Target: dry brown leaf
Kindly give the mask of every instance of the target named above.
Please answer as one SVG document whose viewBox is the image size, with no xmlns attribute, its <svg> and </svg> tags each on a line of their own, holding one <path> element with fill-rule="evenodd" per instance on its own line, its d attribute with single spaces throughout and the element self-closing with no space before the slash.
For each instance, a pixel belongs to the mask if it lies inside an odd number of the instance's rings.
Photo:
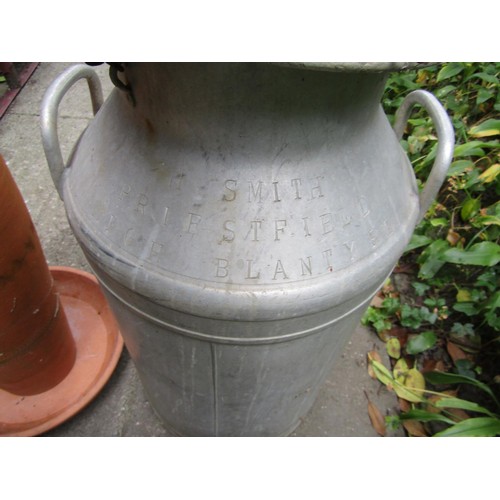
<svg viewBox="0 0 500 500">
<path fill-rule="evenodd" d="M 438 394 L 434 394 L 428 397 L 427 399 L 429 403 L 426 407 L 426 411 L 437 414 L 441 413 L 443 410 L 442 408 L 438 408 L 434 406 L 436 402 L 447 397 L 447 396 L 452 397 L 456 397 L 458 391 L 454 390 L 446 390 Z"/>
<path fill-rule="evenodd" d="M 455 363 L 458 360 L 464 359 L 468 359 L 466 353 L 455 344 L 449 341 L 447 343 L 447 350 L 450 356 Z"/>
<path fill-rule="evenodd" d="M 389 280 L 387 280 L 384 284 L 381 290 L 381 292 L 384 296 L 389 295 L 393 292 L 395 291 L 394 287 L 391 281 Z"/>
<path fill-rule="evenodd" d="M 377 308 L 381 308 L 384 298 L 377 294 L 377 295 L 374 296 L 370 304 L 370 306 Z"/>
<path fill-rule="evenodd" d="M 459 234 L 451 229 L 449 229 L 446 240 L 450 243 L 451 246 L 456 246 L 458 242 L 459 242 L 461 238 Z"/>
<path fill-rule="evenodd" d="M 390 331 L 391 330 L 383 330 L 379 332 L 377 332 L 377 333 L 380 339 L 381 340 L 385 343 L 391 338 Z"/>
<path fill-rule="evenodd" d="M 373 427 L 380 436 L 386 436 L 386 427 L 385 420 L 382 414 L 375 404 L 368 400 L 368 413 L 371 423 Z"/>
<path fill-rule="evenodd" d="M 407 420 L 403 422 L 403 425 L 406 430 L 410 436 L 419 437 L 427 437 L 427 434 L 423 425 L 421 422 L 414 420 Z"/>
<path fill-rule="evenodd" d="M 400 409 L 402 412 L 406 412 L 410 410 L 412 406 L 411 403 L 404 399 L 400 398 L 398 398 L 399 405 Z"/>
<path fill-rule="evenodd" d="M 465 412 L 464 410 L 456 408 L 448 408 L 446 411 L 452 415 L 452 419 L 458 422 L 462 420 L 466 420 L 466 419 L 470 418 L 470 415 Z"/>
<path fill-rule="evenodd" d="M 397 327 L 393 327 L 388 331 L 388 335 L 398 338 L 398 339 L 400 343 L 401 347 L 403 347 L 407 344 L 408 336 L 408 330 L 403 327 L 399 327 L 395 326 Z"/>
<path fill-rule="evenodd" d="M 380 363 L 382 363 L 382 361 L 379 352 L 375 350 L 373 350 L 368 353 L 368 360 L 372 359 Z M 368 362 L 368 373 L 371 378 L 376 379 L 377 379 L 376 375 L 374 371 L 370 362 Z"/>
<path fill-rule="evenodd" d="M 446 371 L 446 367 L 444 362 L 442 360 L 438 360 L 436 363 L 434 370 L 435 371 L 444 372 Z"/>
<path fill-rule="evenodd" d="M 424 373 L 435 371 L 437 366 L 438 360 L 429 358 L 424 360 L 423 360 L 421 372 Z"/>
<path fill-rule="evenodd" d="M 393 273 L 399 274 L 400 273 L 413 274 L 414 269 L 412 265 L 412 264 L 407 263 L 405 264 L 399 264 L 394 268 Z"/>
<path fill-rule="evenodd" d="M 441 413 L 442 409 L 438 408 L 437 409 L 434 405 L 435 403 L 443 398 L 443 396 L 439 395 L 432 395 L 427 398 L 429 403 L 425 408 L 428 412 L 432 413 L 437 414 Z"/>
</svg>

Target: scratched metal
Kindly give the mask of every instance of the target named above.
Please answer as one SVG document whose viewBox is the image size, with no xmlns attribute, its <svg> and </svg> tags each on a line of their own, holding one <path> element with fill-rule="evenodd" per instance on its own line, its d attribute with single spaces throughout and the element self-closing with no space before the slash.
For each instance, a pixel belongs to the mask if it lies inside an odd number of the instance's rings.
<svg viewBox="0 0 500 500">
<path fill-rule="evenodd" d="M 386 279 L 407 244 L 422 210 L 413 171 L 379 103 L 389 68 L 382 65 L 373 72 L 354 67 L 335 71 L 299 65 L 241 64 L 136 64 L 125 64 L 117 75 L 127 90 L 115 89 L 83 134 L 66 169 L 56 182 L 64 200 L 70 223 L 117 316 L 125 342 L 152 403 L 165 425 L 180 434 L 203 436 L 272 436 L 289 434 L 309 410 L 324 379 L 355 328 L 370 299 Z M 442 108 L 435 101 L 423 103 L 438 116 L 440 144 L 453 143 Z M 438 189 L 451 158 L 442 154 L 431 175 L 434 190 Z M 47 93 L 46 102 L 53 101 L 60 91 L 56 83 Z"/>
</svg>

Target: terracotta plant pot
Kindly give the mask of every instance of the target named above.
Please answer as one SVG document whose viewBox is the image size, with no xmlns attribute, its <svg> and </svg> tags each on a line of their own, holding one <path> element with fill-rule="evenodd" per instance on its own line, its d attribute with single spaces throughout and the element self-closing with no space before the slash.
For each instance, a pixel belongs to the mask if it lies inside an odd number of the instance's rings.
<svg viewBox="0 0 500 500">
<path fill-rule="evenodd" d="M 44 256 L 37 233 L 23 199 L 3 159 L 0 156 L 0 389 L 19 395 L 30 395 L 42 393 L 52 388 L 65 378 L 75 363 L 76 353 L 75 344 L 50 271 Z"/>
</svg>

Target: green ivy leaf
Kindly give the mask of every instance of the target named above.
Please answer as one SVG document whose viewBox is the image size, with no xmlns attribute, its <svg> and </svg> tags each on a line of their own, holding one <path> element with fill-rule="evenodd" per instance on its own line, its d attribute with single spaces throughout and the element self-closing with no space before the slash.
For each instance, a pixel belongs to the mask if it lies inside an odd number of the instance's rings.
<svg viewBox="0 0 500 500">
<path fill-rule="evenodd" d="M 456 359 L 454 363 L 458 375 L 461 375 L 476 379 L 476 374 L 474 370 L 473 371 L 474 366 L 473 362 L 467 359 Z M 480 338 L 478 338 L 478 339 L 480 343 Z"/>
<path fill-rule="evenodd" d="M 455 322 L 452 327 L 451 332 L 456 334 L 458 337 L 473 336 L 475 333 L 473 324 L 469 323 L 462 324 L 462 323 Z"/>
<path fill-rule="evenodd" d="M 461 312 L 465 314 L 470 317 L 479 314 L 479 310 L 473 302 L 463 302 L 459 303 L 455 303 L 452 308 L 456 311 Z"/>
<path fill-rule="evenodd" d="M 490 292 L 494 291 L 497 287 L 497 278 L 494 269 L 489 269 L 480 275 L 479 275 L 476 281 L 475 286 L 482 287 L 486 287 Z"/>
<path fill-rule="evenodd" d="M 386 297 L 382 302 L 382 307 L 388 316 L 392 316 L 398 312 L 401 306 L 400 300 L 398 298 L 392 297 Z"/>
<path fill-rule="evenodd" d="M 500 290 L 497 290 L 488 300 L 484 305 L 484 309 L 491 310 L 493 310 L 500 307 Z"/>
<path fill-rule="evenodd" d="M 406 350 L 408 354 L 414 355 L 425 351 L 431 348 L 436 344 L 437 340 L 436 334 L 432 331 L 426 331 L 422 333 L 410 338 L 406 345 Z"/>
<path fill-rule="evenodd" d="M 415 293 L 419 296 L 424 296 L 425 294 L 431 287 L 425 283 L 417 282 L 413 282 L 412 285 L 415 290 Z"/>
</svg>

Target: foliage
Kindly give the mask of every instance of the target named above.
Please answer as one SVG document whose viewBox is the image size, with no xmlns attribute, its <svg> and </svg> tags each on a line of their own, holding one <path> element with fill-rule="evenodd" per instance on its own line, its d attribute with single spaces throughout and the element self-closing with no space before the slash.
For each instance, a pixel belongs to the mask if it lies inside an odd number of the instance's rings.
<svg viewBox="0 0 500 500">
<path fill-rule="evenodd" d="M 500 95 L 499 91 L 500 63 L 464 63 L 455 62 L 416 69 L 390 76 L 383 99 L 384 108 L 391 120 L 408 91 L 420 88 L 430 91 L 443 103 L 454 125 L 456 140 L 453 162 L 437 200 L 417 228 L 396 271 L 364 315 L 363 323 L 372 325 L 386 344 L 394 366 L 392 372 L 382 373 L 377 360 L 370 359 L 372 374 L 399 395 L 403 412 L 389 419 L 390 425 L 403 424 L 410 435 L 500 435 L 499 399 L 500 309 Z M 437 141 L 431 120 L 423 110 L 416 110 L 408 122 L 407 133 L 402 144 L 412 162 L 419 186 L 425 184 L 436 153 Z M 416 388 L 406 381 L 413 370 L 424 376 Z"/>
</svg>

